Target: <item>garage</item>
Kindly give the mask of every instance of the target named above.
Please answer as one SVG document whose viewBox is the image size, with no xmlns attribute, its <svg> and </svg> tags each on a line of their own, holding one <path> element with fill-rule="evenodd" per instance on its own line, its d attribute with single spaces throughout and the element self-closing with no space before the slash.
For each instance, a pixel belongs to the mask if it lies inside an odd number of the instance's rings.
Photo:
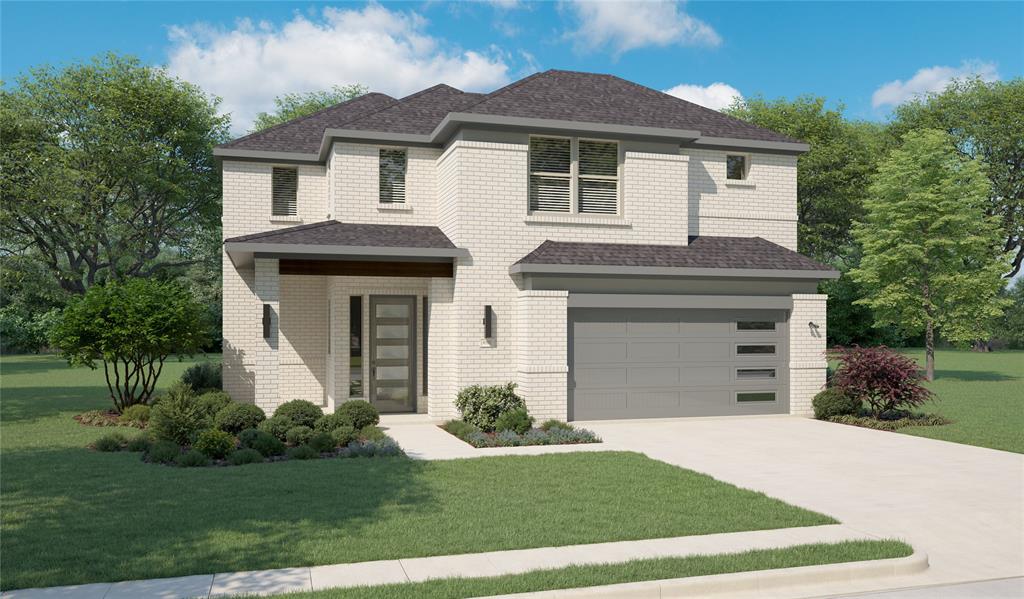
<svg viewBox="0 0 1024 599">
<path fill-rule="evenodd" d="M 572 308 L 568 311 L 569 387 L 569 417 L 578 420 L 769 414 L 789 412 L 788 375 L 788 338 L 787 309 L 600 308 Z"/>
</svg>

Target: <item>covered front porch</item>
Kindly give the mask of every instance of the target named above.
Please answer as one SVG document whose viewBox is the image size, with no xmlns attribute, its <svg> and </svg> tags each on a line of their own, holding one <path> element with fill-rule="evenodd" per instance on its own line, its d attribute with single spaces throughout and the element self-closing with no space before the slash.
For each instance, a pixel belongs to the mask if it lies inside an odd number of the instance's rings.
<svg viewBox="0 0 1024 599">
<path fill-rule="evenodd" d="M 329 412 L 346 399 L 366 399 L 382 413 L 428 413 L 431 395 L 447 393 L 429 374 L 444 363 L 443 345 L 449 327 L 445 326 L 451 307 L 456 259 L 469 254 L 453 245 L 438 228 L 327 222 L 225 240 L 225 248 L 232 264 L 241 273 L 252 268 L 251 287 L 254 312 L 250 327 L 254 335 L 252 355 L 237 359 L 234 368 L 243 374 L 242 380 L 251 382 L 252 401 L 270 414 L 280 404 L 296 398 L 312 401 Z"/>
</svg>

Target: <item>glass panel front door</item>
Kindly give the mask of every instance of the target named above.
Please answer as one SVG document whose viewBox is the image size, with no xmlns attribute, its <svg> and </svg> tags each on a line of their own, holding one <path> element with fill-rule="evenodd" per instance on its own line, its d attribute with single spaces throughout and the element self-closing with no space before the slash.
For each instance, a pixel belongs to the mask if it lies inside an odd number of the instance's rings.
<svg viewBox="0 0 1024 599">
<path fill-rule="evenodd" d="M 372 347 L 370 354 L 370 402 L 381 412 L 415 412 L 415 383 L 416 379 L 415 364 L 416 299 L 411 296 L 371 296 L 370 301 L 370 330 Z"/>
</svg>

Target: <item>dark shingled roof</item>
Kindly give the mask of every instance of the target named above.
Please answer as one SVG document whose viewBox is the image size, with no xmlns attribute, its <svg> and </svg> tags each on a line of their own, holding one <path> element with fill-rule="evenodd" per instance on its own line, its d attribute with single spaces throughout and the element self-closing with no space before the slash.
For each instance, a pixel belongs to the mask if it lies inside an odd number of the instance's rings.
<svg viewBox="0 0 1024 599">
<path fill-rule="evenodd" d="M 311 114 L 310 114 L 231 141 L 218 147 L 249 150 L 314 153 L 319 151 L 325 129 L 342 127 L 346 123 L 364 116 L 396 103 L 398 100 L 384 94 L 376 93 L 369 93 Z"/>
<path fill-rule="evenodd" d="M 580 266 L 612 266 L 747 269 L 798 270 L 829 271 L 834 269 L 786 248 L 757 237 L 701 237 L 691 237 L 687 246 L 547 241 L 519 260 L 517 264 L 569 265 Z"/>
<path fill-rule="evenodd" d="M 464 112 L 480 114 L 553 119 L 610 124 L 697 130 L 705 137 L 721 137 L 767 141 L 798 142 L 792 138 L 754 125 L 653 89 L 610 75 L 554 70 L 550 70 L 532 75 L 489 94 L 481 101 Z"/>
<path fill-rule="evenodd" d="M 225 239 L 225 243 L 298 244 L 373 247 L 395 247 L 447 249 L 456 247 L 437 226 L 428 226 L 346 223 L 332 220 Z"/>
<path fill-rule="evenodd" d="M 464 107 L 479 101 L 485 95 L 464 92 L 444 84 L 440 84 L 401 99 L 396 103 L 383 109 L 345 124 L 345 129 L 417 134 L 430 134 L 449 112 L 458 112 Z"/>
<path fill-rule="evenodd" d="M 488 94 L 469 93 L 441 84 L 397 100 L 383 94 L 371 93 L 321 111 L 224 144 L 220 148 L 311 153 L 318 152 L 325 128 L 330 128 L 412 134 L 430 134 L 450 112 L 458 112 L 485 115 L 550 119 L 593 123 L 696 130 L 703 136 L 765 141 L 792 142 L 799 141 L 653 89 L 610 75 L 554 70 L 548 70 L 525 78 Z"/>
</svg>

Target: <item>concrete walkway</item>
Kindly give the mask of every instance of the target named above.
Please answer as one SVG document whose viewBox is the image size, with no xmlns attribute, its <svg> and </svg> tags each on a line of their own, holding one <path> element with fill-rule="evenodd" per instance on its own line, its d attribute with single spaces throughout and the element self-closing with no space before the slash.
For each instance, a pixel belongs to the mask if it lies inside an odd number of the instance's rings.
<svg viewBox="0 0 1024 599">
<path fill-rule="evenodd" d="M 619 563 L 637 559 L 727 553 L 814 543 L 873 538 L 845 525 L 819 526 L 594 544 L 393 560 L 161 579 L 20 590 L 4 593 L 3 597 L 13 599 L 73 598 L 78 599 L 133 599 L 138 598 L 179 599 L 253 594 L 263 595 L 354 586 L 425 581 L 432 578 L 496 576 L 563 567 L 575 564 Z"/>
</svg>

